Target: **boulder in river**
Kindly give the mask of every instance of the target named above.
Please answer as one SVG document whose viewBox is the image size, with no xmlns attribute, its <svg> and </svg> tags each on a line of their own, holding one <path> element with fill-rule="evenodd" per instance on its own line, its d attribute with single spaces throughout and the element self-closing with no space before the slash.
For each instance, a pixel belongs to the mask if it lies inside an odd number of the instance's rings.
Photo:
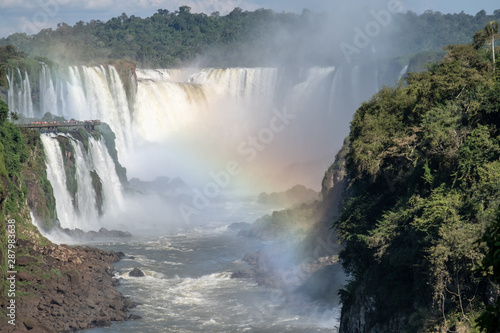
<svg viewBox="0 0 500 333">
<path fill-rule="evenodd" d="M 130 273 L 129 271 L 129 276 L 134 277 L 143 277 L 146 275 L 138 268 L 134 268 Z"/>
</svg>

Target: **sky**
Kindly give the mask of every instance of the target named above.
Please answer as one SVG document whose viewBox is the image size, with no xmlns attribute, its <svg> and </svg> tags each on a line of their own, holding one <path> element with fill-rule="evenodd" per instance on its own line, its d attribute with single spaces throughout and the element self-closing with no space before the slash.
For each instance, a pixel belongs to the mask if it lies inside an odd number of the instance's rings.
<svg viewBox="0 0 500 333">
<path fill-rule="evenodd" d="M 56 28 L 57 24 L 62 22 L 72 25 L 78 21 L 102 20 L 106 21 L 113 17 L 119 16 L 124 12 L 129 16 L 133 15 L 144 18 L 153 15 L 159 8 L 173 11 L 184 5 L 190 6 L 194 13 L 203 12 L 209 14 L 218 10 L 223 16 L 237 7 L 250 11 L 261 8 L 270 9 L 279 12 L 290 12 L 301 13 L 304 8 L 316 11 L 335 10 L 337 6 L 345 7 L 346 3 L 356 2 L 365 6 L 371 4 L 372 0 L 310 0 L 0 0 L 0 37 L 5 37 L 15 32 L 33 34 L 45 28 Z M 401 0 L 405 9 L 421 13 L 427 10 L 439 11 L 443 13 L 459 13 L 463 11 L 469 14 L 474 14 L 483 9 L 489 14 L 500 7 L 499 0 Z M 384 0 L 388 3 L 395 0 Z"/>
</svg>

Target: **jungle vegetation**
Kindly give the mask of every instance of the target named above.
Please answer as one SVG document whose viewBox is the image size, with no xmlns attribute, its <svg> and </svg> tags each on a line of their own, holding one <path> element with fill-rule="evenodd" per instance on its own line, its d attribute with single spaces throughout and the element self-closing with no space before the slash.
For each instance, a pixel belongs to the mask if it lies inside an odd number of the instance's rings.
<svg viewBox="0 0 500 333">
<path fill-rule="evenodd" d="M 476 33 L 471 43 L 447 46 L 444 60 L 429 66 L 427 71 L 409 74 L 398 86 L 384 88 L 358 109 L 351 124 L 346 165 L 349 182 L 343 213 L 335 224 L 344 245 L 341 258 L 351 281 L 341 293 L 345 311 L 363 300 L 370 305 L 367 315 L 367 330 L 379 325 L 397 322 L 397 318 L 404 318 L 406 332 L 453 332 L 498 332 L 500 328 L 500 232 L 500 70 L 494 66 L 491 36 L 483 30 Z"/>
</svg>

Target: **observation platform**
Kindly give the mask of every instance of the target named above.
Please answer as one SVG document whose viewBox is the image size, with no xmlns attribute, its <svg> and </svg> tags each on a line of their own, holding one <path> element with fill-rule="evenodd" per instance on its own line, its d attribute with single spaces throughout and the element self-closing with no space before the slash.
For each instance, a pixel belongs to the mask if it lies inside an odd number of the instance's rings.
<svg viewBox="0 0 500 333">
<path fill-rule="evenodd" d="M 85 121 L 62 121 L 40 122 L 33 122 L 25 124 L 18 124 L 18 126 L 23 128 L 27 128 L 31 130 L 37 130 L 40 132 L 55 132 L 65 130 L 76 130 L 81 128 L 92 131 L 95 130 L 95 126 L 100 125 L 100 120 L 87 120 Z"/>
</svg>

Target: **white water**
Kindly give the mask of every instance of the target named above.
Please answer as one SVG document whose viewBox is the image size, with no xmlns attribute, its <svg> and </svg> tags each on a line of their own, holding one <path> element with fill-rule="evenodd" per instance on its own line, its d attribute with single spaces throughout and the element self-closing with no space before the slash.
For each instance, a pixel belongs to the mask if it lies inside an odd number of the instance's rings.
<svg viewBox="0 0 500 333">
<path fill-rule="evenodd" d="M 54 114 L 58 114 L 57 109 L 57 100 L 58 98 L 55 85 L 54 84 L 50 70 L 47 65 L 43 64 L 42 67 L 42 71 L 40 77 L 40 115 L 44 115 L 48 112 Z"/>
<path fill-rule="evenodd" d="M 99 230 L 103 225 L 96 206 L 96 194 L 92 184 L 91 171 L 96 171 L 101 180 L 104 199 L 103 209 L 105 218 L 114 215 L 116 211 L 123 211 L 123 193 L 122 186 L 116 173 L 114 164 L 103 142 L 89 137 L 89 151 L 87 152 L 80 141 L 74 140 L 70 135 L 58 134 L 68 138 L 75 152 L 77 190 L 74 204 L 66 185 L 67 177 L 65 171 L 63 158 L 60 145 L 55 134 L 42 134 L 42 138 L 46 159 L 48 178 L 54 190 L 57 214 L 62 228 L 68 228 L 73 229 L 78 228 L 86 231 L 93 230 Z"/>
<path fill-rule="evenodd" d="M 226 131 L 231 132 L 241 132 L 241 128 L 246 126 L 245 122 L 254 121 L 263 116 L 251 108 L 259 106 L 264 110 L 271 107 L 276 87 L 277 70 L 268 68 L 237 68 L 233 69 L 204 69 L 191 75 L 183 82 L 179 82 L 179 78 L 185 78 L 191 70 L 187 69 L 185 73 L 178 71 L 169 71 L 137 70 L 138 88 L 134 111 L 133 126 L 141 138 L 151 142 L 164 142 L 175 134 L 191 131 L 200 131 L 207 130 L 207 124 L 214 125 L 213 129 L 219 130 L 223 121 L 228 124 Z M 240 120 L 237 130 L 233 127 L 235 123 L 230 120 Z"/>
<path fill-rule="evenodd" d="M 98 212 L 96 208 L 95 200 L 92 200 L 96 195 L 95 191 L 92 185 L 92 180 L 90 176 L 91 169 L 88 160 L 89 160 L 86 153 L 84 155 L 84 148 L 82 143 L 78 141 L 73 141 L 72 145 L 75 150 L 76 176 L 78 187 L 76 195 L 76 207 L 72 208 L 76 211 L 76 214 L 82 216 L 88 221 L 98 221 Z"/>
<path fill-rule="evenodd" d="M 241 259 L 245 253 L 252 253 L 262 248 L 263 244 L 260 240 L 236 236 L 237 231 L 230 230 L 222 224 L 210 224 L 199 230 L 195 229 L 150 237 L 139 237 L 127 242 L 114 242 L 97 245 L 107 250 L 122 251 L 128 256 L 116 264 L 116 276 L 120 281 L 119 290 L 124 294 L 140 304 L 131 311 L 144 319 L 111 324 L 110 328 L 97 328 L 89 330 L 90 333 L 133 332 L 153 333 L 162 332 L 266 332 L 270 333 L 295 332 L 337 332 L 340 309 L 336 304 L 327 304 L 319 302 L 307 302 L 304 295 L 284 292 L 280 290 L 258 286 L 253 279 L 230 279 L 231 272 L 249 268 Z M 129 272 L 134 268 L 140 268 L 146 277 L 138 278 L 130 277 Z M 237 216 L 238 220 L 244 216 Z"/>
<path fill-rule="evenodd" d="M 116 143 L 119 154 L 124 154 L 132 147 L 131 128 L 131 118 L 129 104 L 123 84 L 115 68 L 111 66 L 96 66 L 92 67 L 82 66 L 71 66 L 60 72 L 55 72 L 49 69 L 46 65 L 42 64 L 42 68 L 39 77 L 39 93 L 38 104 L 33 103 L 29 78 L 27 73 L 21 73 L 20 69 L 16 73 L 11 73 L 8 78 L 9 87 L 8 96 L 9 109 L 30 118 L 34 117 L 41 118 L 47 111 L 56 116 L 63 116 L 67 119 L 87 120 L 98 119 L 109 124 L 116 136 Z M 16 82 L 14 75 L 18 75 Z M 21 84 L 16 84 L 17 80 Z"/>
<path fill-rule="evenodd" d="M 33 107 L 30 82 L 28 74 L 25 71 L 24 76 L 18 68 L 15 72 L 12 72 L 7 75 L 7 79 L 9 87 L 8 92 L 8 105 L 10 112 L 18 113 L 24 115 L 28 117 L 34 117 Z"/>
<path fill-rule="evenodd" d="M 106 146 L 102 140 L 97 141 L 90 137 L 89 148 L 89 153 L 88 155 L 92 164 L 93 169 L 97 172 L 102 182 L 102 186 L 104 194 L 104 209 L 107 214 L 115 215 L 116 213 L 124 210 L 124 204 L 122 184 L 121 184 L 115 169 L 115 165 L 107 150 Z"/>
<path fill-rule="evenodd" d="M 301 182 L 318 187 L 323 174 L 348 131 L 348 124 L 356 107 L 379 87 L 377 69 L 363 67 L 298 69 L 248 68 L 188 70 L 137 70 L 137 79 L 130 77 L 130 84 L 138 89 L 128 98 L 115 68 L 107 66 L 85 67 L 72 66 L 57 74 L 44 66 L 40 78 L 40 104 L 34 107 L 30 93 L 28 75 L 18 72 L 20 85 L 14 84 L 14 75 L 9 76 L 9 105 L 27 116 L 41 116 L 46 112 L 77 119 L 99 119 L 108 123 L 115 134 L 120 161 L 128 168 L 129 175 L 149 180 L 160 175 L 171 177 L 181 175 L 187 182 L 194 173 L 201 174 L 202 182 L 195 185 L 201 191 L 214 182 L 208 175 L 212 172 L 224 172 L 230 159 L 239 162 L 243 172 L 238 177 L 243 185 L 259 188 L 261 181 L 275 190 Z M 168 332 L 173 331 L 196 332 L 252 332 L 331 332 L 338 323 L 338 308 L 330 306 L 325 309 L 309 303 L 295 303 L 278 291 L 258 287 L 253 280 L 229 280 L 230 272 L 248 268 L 240 260 L 245 252 L 253 252 L 264 245 L 255 240 L 239 238 L 224 227 L 233 222 L 253 222 L 260 212 L 253 208 L 243 214 L 230 206 L 241 204 L 233 195 L 211 196 L 207 208 L 200 208 L 195 220 L 205 223 L 197 230 L 181 220 L 182 233 L 166 233 L 163 225 L 170 224 L 173 215 L 162 210 L 166 200 L 159 197 L 131 201 L 124 194 L 112 160 L 103 142 L 90 139 L 87 152 L 81 143 L 68 136 L 75 151 L 78 190 L 73 203 L 67 189 L 62 152 L 54 134 L 43 134 L 42 139 L 46 155 L 48 177 L 54 189 L 58 217 L 62 227 L 95 230 L 113 225 L 123 230 L 152 230 L 156 236 L 100 246 L 135 256 L 117 263 L 118 276 L 122 279 L 121 291 L 140 303 L 136 311 L 145 319 L 117 324 L 109 329 L 96 329 L 95 332 Z M 104 198 L 104 216 L 98 216 L 90 173 L 95 169 L 102 182 Z M 140 267 L 148 275 L 142 279 L 129 278 L 128 273 L 133 267 Z M 325 155 L 330 157 L 315 169 L 308 164 L 301 168 L 300 163 L 319 159 Z M 256 156 L 241 153 L 241 143 Z M 238 184 L 234 176 L 230 181 L 231 185 Z M 284 112 L 292 117 L 282 120 Z"/>
<path fill-rule="evenodd" d="M 64 167 L 63 157 L 59 143 L 54 135 L 42 135 L 41 137 L 44 149 L 47 167 L 47 177 L 53 188 L 54 195 L 56 202 L 57 215 L 62 228 L 73 228 L 80 227 L 72 202 L 69 192 L 66 186 L 66 175 Z"/>
<path fill-rule="evenodd" d="M 332 67 L 300 69 L 254 68 L 156 70 L 136 69 L 137 79 L 131 75 L 127 82 L 136 89 L 127 95 L 122 80 L 113 66 L 71 66 L 58 72 L 43 65 L 40 75 L 38 104 L 33 103 L 28 75 L 18 70 L 9 73 L 8 106 L 27 116 L 41 116 L 47 112 L 71 119 L 99 119 L 109 124 L 116 136 L 116 146 L 120 162 L 127 168 L 129 178 L 138 177 L 147 180 L 160 176 L 174 178 L 178 176 L 191 185 L 201 189 L 212 181 L 210 174 L 224 171 L 229 161 L 237 161 L 242 172 L 230 180 L 231 186 L 259 191 L 284 190 L 298 183 L 319 189 L 322 175 L 348 132 L 348 124 L 356 107 L 379 87 L 377 69 L 366 66 L 336 69 Z M 60 173 L 59 158 L 52 140 L 53 147 L 49 159 L 54 166 L 51 182 L 58 188 L 58 209 L 69 227 L 96 228 L 100 225 L 73 217 L 78 213 L 90 221 L 97 221 L 97 211 L 88 198 L 89 171 L 96 169 L 105 184 L 105 207 L 108 214 L 118 213 L 126 205 L 110 158 L 102 142 L 92 142 L 88 157 L 79 145 L 74 143 L 78 160 L 78 182 L 82 184 L 75 202 L 76 212 L 69 209 L 71 201 L 65 190 L 64 175 Z M 283 121 L 283 114 L 291 115 Z"/>
</svg>

